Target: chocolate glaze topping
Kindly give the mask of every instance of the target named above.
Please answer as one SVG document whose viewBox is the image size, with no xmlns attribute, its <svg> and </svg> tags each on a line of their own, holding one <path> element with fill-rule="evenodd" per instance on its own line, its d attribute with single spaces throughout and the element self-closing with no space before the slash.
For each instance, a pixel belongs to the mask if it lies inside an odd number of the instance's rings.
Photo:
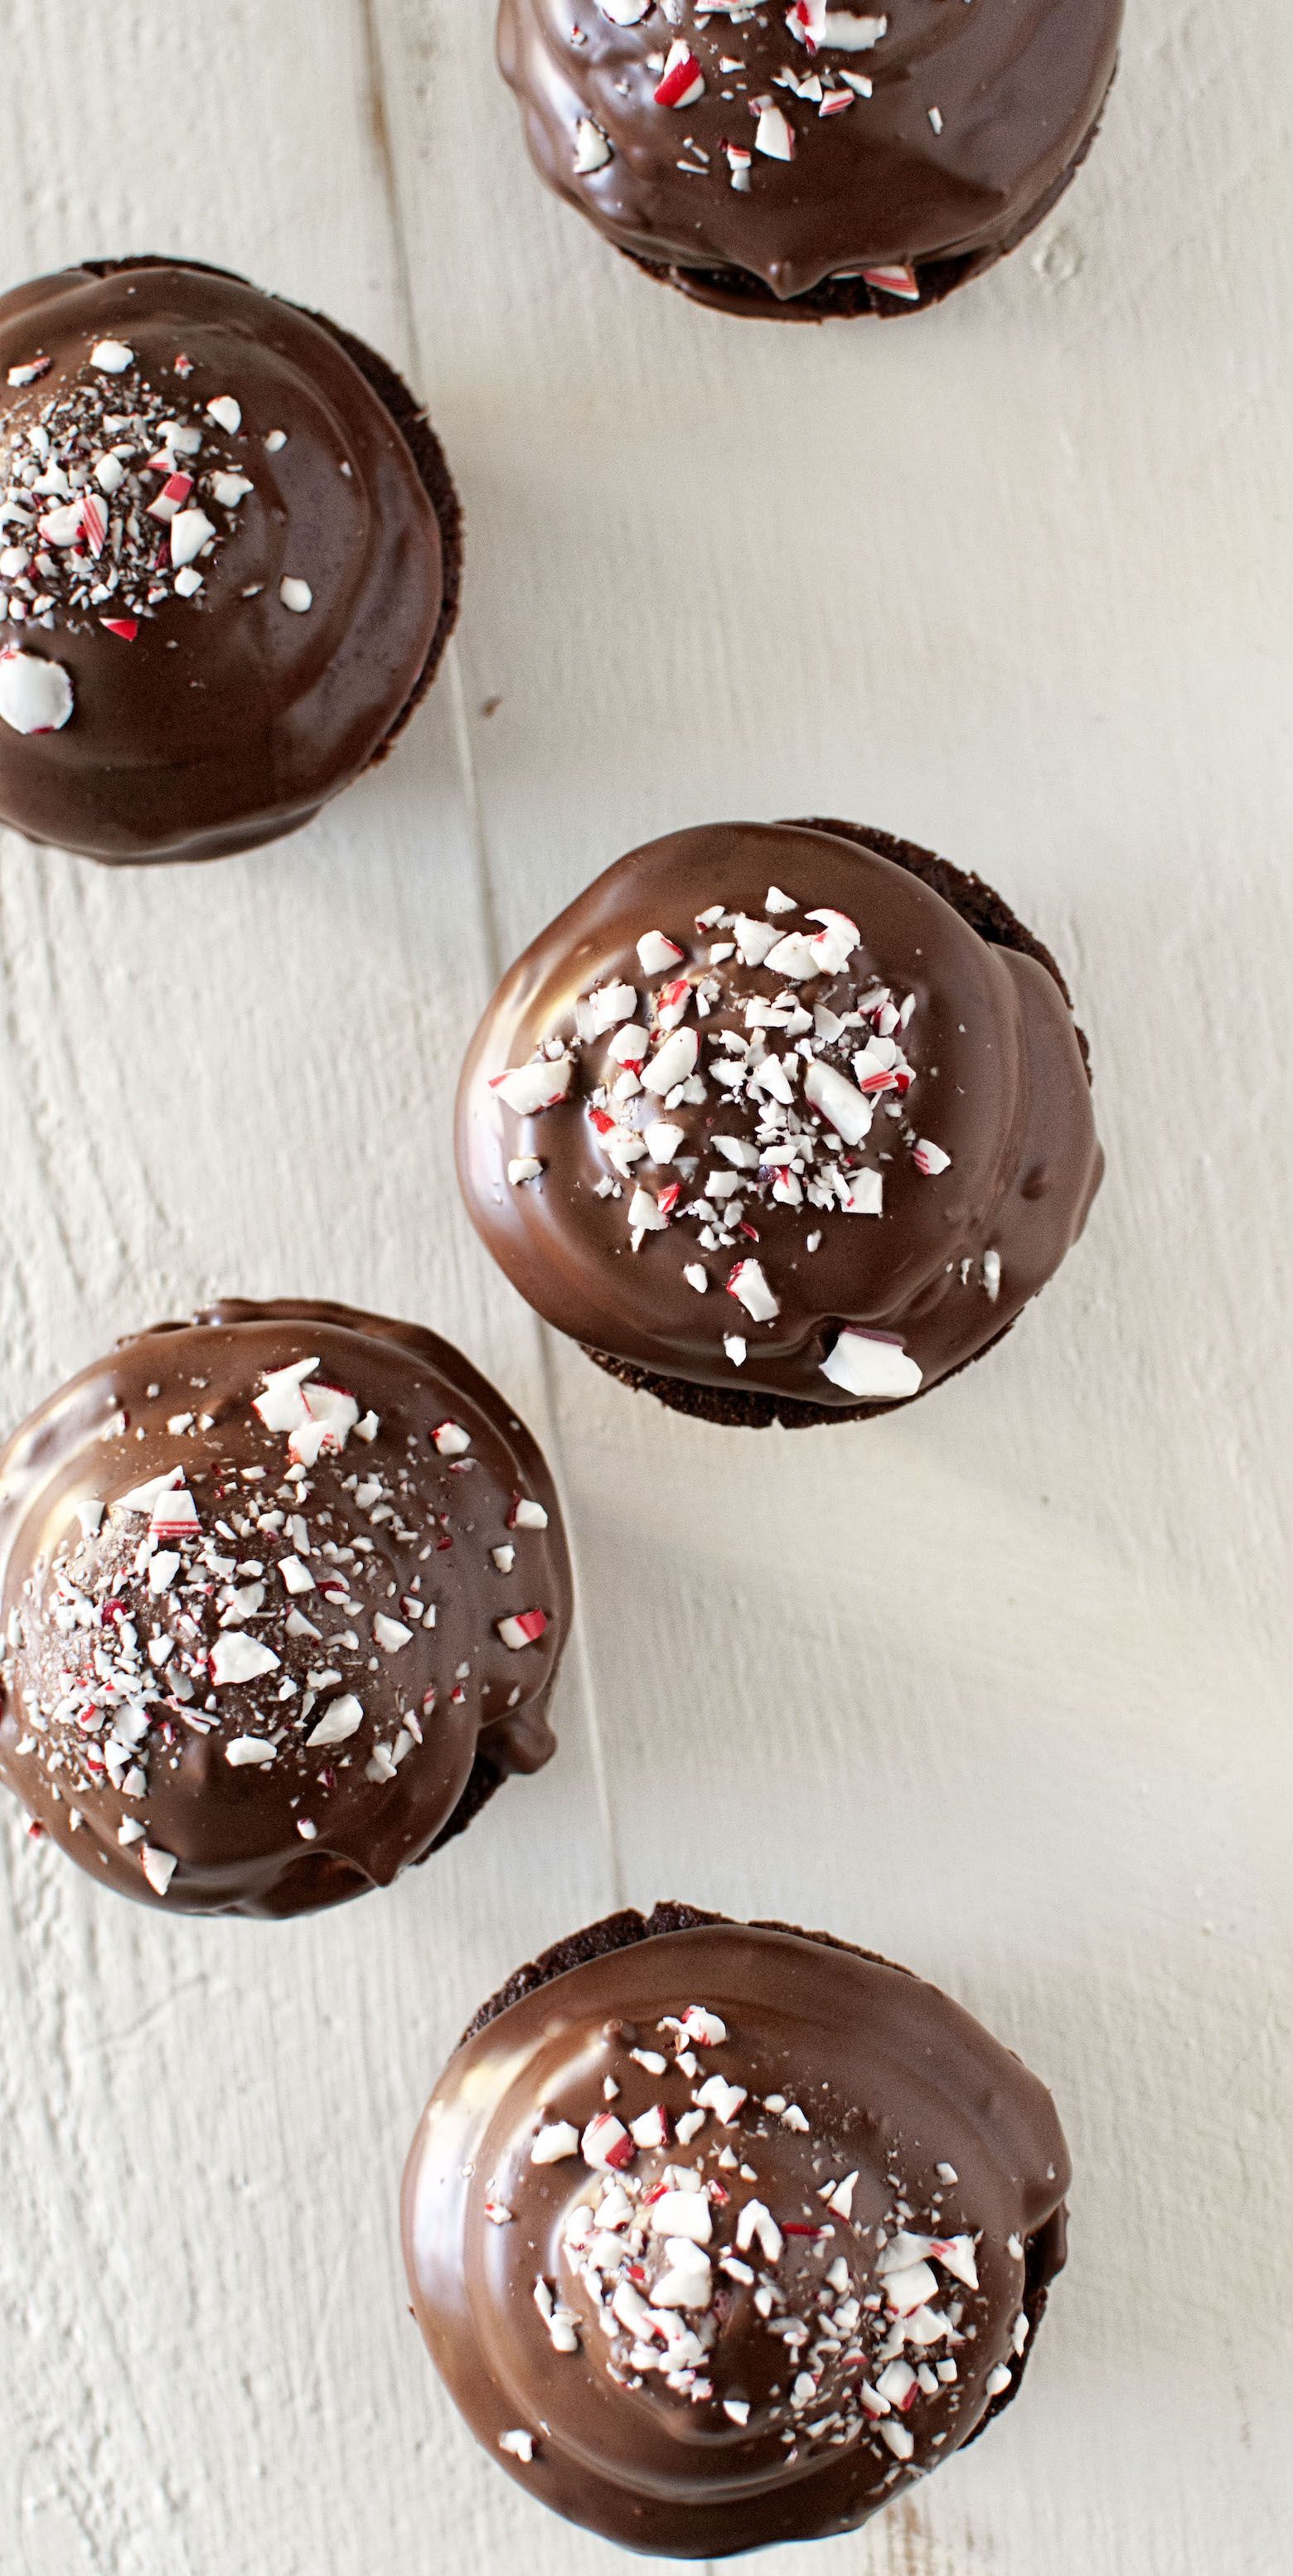
<svg viewBox="0 0 1293 2576">
<path fill-rule="evenodd" d="M 459 569 L 458 505 L 439 449 L 394 372 L 338 328 L 216 270 L 153 261 L 84 266 L 30 282 L 0 300 L 0 822 L 107 862 L 217 857 L 294 831 L 380 754 L 432 676 L 456 609 Z"/>
<path fill-rule="evenodd" d="M 989 890 L 918 851 L 897 864 L 839 826 L 733 824 L 688 830 L 642 847 L 614 865 L 533 943 L 502 981 L 469 1050 L 458 1097 L 459 1174 L 473 1222 L 514 1285 L 554 1325 L 614 1360 L 707 1388 L 750 1390 L 844 1414 L 904 1400 L 966 1363 L 1006 1329 L 1079 1235 L 1102 1171 L 1082 1053 L 1058 971 L 1024 932 L 1005 946 Z M 930 879 L 963 897 L 968 920 Z"/>
<path fill-rule="evenodd" d="M 435 2363 L 476 2436 L 530 2492 L 570 2519 L 638 2551 L 695 2559 L 852 2529 L 972 2437 L 1015 2394 L 1050 2281 L 1064 2263 L 1068 2154 L 1049 2093 L 969 2015 L 931 1986 L 869 1955 L 783 1925 L 737 1924 L 673 1906 L 611 1918 L 539 1962 L 481 2014 L 437 2085 L 414 2140 L 403 2183 L 403 2238 L 414 2309 Z"/>
<path fill-rule="evenodd" d="M 74 1860 L 120 1892 L 179 1911 L 281 1916 L 329 1905 L 387 1883 L 467 1822 L 504 1777 L 541 1768 L 555 1748 L 545 1712 L 571 1617 L 570 1569 L 556 1492 L 537 1445 L 493 1388 L 448 1343 L 425 1329 L 327 1303 L 230 1301 L 127 1340 L 50 1398 L 0 1453 L 0 1777 Z"/>
<path fill-rule="evenodd" d="M 617 245 L 696 297 L 726 310 L 792 318 L 908 309 L 938 298 L 1015 246 L 1056 200 L 1089 146 L 1115 66 L 1123 0 L 892 0 L 883 15 L 833 9 L 823 0 L 709 8 L 700 0 L 501 0 L 499 65 L 522 104 L 529 150 L 541 176 Z"/>
</svg>

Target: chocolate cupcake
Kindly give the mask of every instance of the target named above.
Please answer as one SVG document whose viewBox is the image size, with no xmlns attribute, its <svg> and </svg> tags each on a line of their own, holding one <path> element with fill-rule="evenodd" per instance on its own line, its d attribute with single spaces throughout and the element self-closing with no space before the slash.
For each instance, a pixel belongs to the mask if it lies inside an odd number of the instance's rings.
<svg viewBox="0 0 1293 2576">
<path fill-rule="evenodd" d="M 416 2316 L 436 2365 L 479 2442 L 530 2492 L 567 2518 L 637 2551 L 697 2559 L 851 2530 L 974 2437 L 1016 2395 L 1050 2283 L 1064 2263 L 1069 2157 L 1049 2093 L 958 2005 L 907 1972 L 825 1935 L 666 1905 L 595 1924 L 518 1974 L 477 2016 L 431 2097 L 408 2160 L 402 2197 L 405 2257 Z"/>
<path fill-rule="evenodd" d="M 463 1829 L 508 1775 L 538 1770 L 555 1750 L 546 1711 L 570 1620 L 570 1570 L 557 1496 L 539 1448 L 497 1393 L 451 1345 L 424 1329 L 331 1304 L 227 1302 L 125 1341 L 48 1400 L 0 1453 L 0 1778 L 29 1808 L 33 1835 L 50 1835 L 99 1882 L 172 1911 L 286 1916 L 334 1904 L 391 1881 Z"/>
<path fill-rule="evenodd" d="M 886 15 L 863 15 L 807 0 L 758 8 L 728 0 L 501 0 L 499 66 L 521 103 L 529 149 L 541 177 L 638 265 L 700 302 L 733 314 L 806 321 L 908 312 L 939 301 L 1014 248 L 1057 202 L 1092 143 L 1115 67 L 1123 0 L 975 0 L 890 0 Z"/>
<path fill-rule="evenodd" d="M 753 1426 L 852 1419 L 920 1395 L 1000 1339 L 1079 1235 L 1102 1173 L 1082 1039 L 1057 964 L 982 880 L 890 835 L 835 822 L 705 826 L 656 841 L 618 861 L 541 934 L 504 978 L 476 1034 L 461 1078 L 457 1128 L 458 1170 L 471 1216 L 488 1248 L 529 1303 L 615 1376 L 705 1420 Z"/>
<path fill-rule="evenodd" d="M 432 680 L 456 616 L 461 566 L 459 506 L 443 455 L 411 394 L 388 365 L 347 332 L 224 273 L 190 263 L 140 259 L 85 263 L 0 296 L 0 825 L 109 863 L 216 858 L 291 833 L 385 753 Z"/>
</svg>

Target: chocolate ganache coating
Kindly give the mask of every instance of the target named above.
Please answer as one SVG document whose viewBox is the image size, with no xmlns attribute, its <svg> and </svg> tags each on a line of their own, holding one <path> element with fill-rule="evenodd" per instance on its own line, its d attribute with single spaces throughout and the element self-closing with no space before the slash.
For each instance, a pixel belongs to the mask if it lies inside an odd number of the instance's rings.
<svg viewBox="0 0 1293 2576">
<path fill-rule="evenodd" d="M 890 0 L 884 15 L 832 9 L 826 0 L 775 0 L 765 6 L 707 0 L 501 0 L 499 65 L 522 105 L 529 150 L 541 177 L 623 251 L 697 300 L 737 314 L 803 320 L 911 310 L 938 300 L 1016 246 L 1057 200 L 1091 145 L 1115 67 L 1123 0 Z"/>
<path fill-rule="evenodd" d="M 534 2495 L 568 2518 L 638 2551 L 695 2559 L 850 2530 L 973 2437 L 1016 2393 L 1050 2282 L 1064 2263 L 1069 2158 L 1050 2095 L 1017 2059 L 937 1989 L 870 1954 L 781 1924 L 741 1924 L 672 1904 L 591 1927 L 522 1973 L 478 2016 L 428 2103 L 406 2165 L 402 2210 L 405 2257 L 416 2316 L 436 2365 L 478 2440 Z"/>
<path fill-rule="evenodd" d="M 107 863 L 216 858 L 293 832 L 383 753 L 431 681 L 456 614 L 462 560 L 458 504 L 441 450 L 399 376 L 351 335 L 224 272 L 152 259 L 81 265 L 0 296 L 0 824 Z"/>
<path fill-rule="evenodd" d="M 571 1574 L 556 1491 L 537 1445 L 500 1396 L 453 1347 L 426 1329 L 328 1303 L 230 1301 L 128 1339 L 50 1398 L 0 1453 L 0 1778 L 75 1861 L 118 1891 L 173 1911 L 287 1916 L 336 1903 L 392 1880 L 465 1825 L 507 1775 L 538 1770 L 555 1750 L 546 1710 L 570 1622 Z"/>
<path fill-rule="evenodd" d="M 472 1220 L 503 1270 L 540 1313 L 628 1380 L 716 1421 L 798 1423 L 856 1417 L 920 1394 L 996 1341 L 1054 1271 L 1080 1232 L 1103 1170 L 1083 1053 L 1059 970 L 990 889 L 928 853 L 848 824 L 703 826 L 650 843 L 612 866 L 534 942 L 504 978 L 472 1042 L 458 1093 L 457 1166 Z"/>
</svg>

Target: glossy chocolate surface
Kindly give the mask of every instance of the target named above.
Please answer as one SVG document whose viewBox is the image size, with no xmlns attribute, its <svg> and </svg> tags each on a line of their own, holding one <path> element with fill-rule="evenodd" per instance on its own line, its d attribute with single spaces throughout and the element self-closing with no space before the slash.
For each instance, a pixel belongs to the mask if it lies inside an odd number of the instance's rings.
<svg viewBox="0 0 1293 2576">
<path fill-rule="evenodd" d="M 178 1911 L 286 1916 L 391 1883 L 511 1773 L 538 1770 L 555 1750 L 546 1708 L 570 1621 L 570 1570 L 556 1493 L 538 1447 L 495 1390 L 449 1344 L 425 1329 L 325 1303 L 230 1301 L 128 1340 L 61 1389 L 13 1436 L 0 1458 L 0 1778 L 75 1861 L 119 1892 Z"/>
<path fill-rule="evenodd" d="M 1063 2264 L 1068 2155 L 1049 2093 L 1011 2054 L 936 1988 L 860 1953 L 782 1928 L 700 1920 L 696 1929 L 658 1930 L 685 1909 L 665 1908 L 650 1923 L 624 1916 L 579 1937 L 582 1960 L 484 2021 L 452 2057 L 422 2118 L 405 2172 L 402 2225 L 411 2297 L 432 2357 L 478 2440 L 532 2494 L 569 2518 L 633 2549 L 695 2559 L 852 2529 L 973 2436 L 1015 2394 L 1050 2280 Z"/>
<path fill-rule="evenodd" d="M 1054 1271 L 1080 1232 L 1103 1168 L 1082 1055 L 1059 975 L 1019 948 L 992 943 L 921 876 L 837 832 L 787 825 L 702 826 L 649 844 L 616 863 L 542 933 L 503 979 L 471 1046 L 459 1088 L 458 1173 L 475 1225 L 514 1285 L 551 1323 L 599 1352 L 699 1386 L 760 1390 L 839 1411 L 922 1392 L 994 1341 Z M 512 1106 L 545 1048 L 569 1064 L 567 1095 L 529 1115 Z M 649 1091 L 664 1042 L 689 1029 L 699 1041 L 694 1073 L 661 1097 Z M 839 971 L 820 971 L 794 944 L 836 937 L 822 912 L 861 936 Z M 741 958 L 790 933 L 795 972 Z M 621 1061 L 640 1026 L 641 1085 L 625 1099 Z M 638 944 L 662 933 L 675 962 L 645 970 Z M 930 859 L 942 882 L 993 903 L 989 890 Z M 618 1017 L 586 1043 L 575 1032 L 614 1009 Z M 836 1353 L 845 1332 L 886 1350 L 846 1345 L 849 1373 Z M 863 1134 L 842 1144 L 831 1110 Z"/>
<path fill-rule="evenodd" d="M 0 824 L 106 862 L 214 858 L 294 831 L 368 766 L 417 694 L 443 642 L 447 583 L 457 597 L 457 513 L 446 475 L 441 499 L 450 548 L 407 436 L 354 357 L 360 346 L 312 316 L 222 273 L 158 264 L 97 274 L 78 268 L 37 280 L 0 297 L 0 651 L 55 663 L 71 684 L 71 716 L 55 730 L 23 732 L 0 720 Z M 171 563 L 176 524 L 199 538 L 198 510 L 211 531 L 191 561 Z M 413 405 L 396 378 L 376 359 L 370 365 L 392 401 Z"/>
<path fill-rule="evenodd" d="M 1014 246 L 1055 200 L 1090 139 L 1114 71 L 1123 0 L 891 0 L 884 15 L 825 9 L 820 0 L 713 11 L 693 0 L 501 0 L 499 64 L 522 104 L 528 146 L 540 175 L 622 250 L 672 271 L 687 290 L 731 310 L 783 314 L 828 282 L 875 274 L 878 301 L 895 310 L 945 291 Z M 867 310 L 866 286 L 840 309 Z"/>
</svg>

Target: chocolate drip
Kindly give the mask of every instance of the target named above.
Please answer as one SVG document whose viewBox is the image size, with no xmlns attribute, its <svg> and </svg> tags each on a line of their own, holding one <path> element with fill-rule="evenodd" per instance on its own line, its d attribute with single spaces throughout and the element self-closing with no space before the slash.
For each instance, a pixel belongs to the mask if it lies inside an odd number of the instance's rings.
<svg viewBox="0 0 1293 2576">
<path fill-rule="evenodd" d="M 631 25 L 614 23 L 631 12 L 558 0 L 502 0 L 498 36 L 499 65 L 521 104 L 529 150 L 541 177 L 621 249 L 700 300 L 729 311 L 795 319 L 910 309 L 935 301 L 1009 251 L 1046 214 L 1086 153 L 1114 72 L 1123 0 L 1020 0 L 1012 7 L 891 0 L 883 16 L 776 5 L 743 18 L 707 12 L 698 0 L 646 7 Z"/>
</svg>

